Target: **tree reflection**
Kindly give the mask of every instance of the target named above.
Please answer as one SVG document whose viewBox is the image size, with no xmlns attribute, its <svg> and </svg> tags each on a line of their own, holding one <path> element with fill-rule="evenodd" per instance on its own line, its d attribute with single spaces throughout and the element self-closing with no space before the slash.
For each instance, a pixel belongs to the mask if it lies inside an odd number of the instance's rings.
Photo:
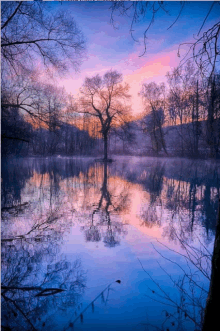
<svg viewBox="0 0 220 331">
<path fill-rule="evenodd" d="M 101 192 L 98 204 L 92 213 L 90 223 L 81 227 L 85 234 L 86 241 L 95 242 L 99 242 L 102 238 L 106 247 L 114 247 L 120 244 L 120 235 L 125 233 L 122 222 L 116 220 L 119 213 L 126 210 L 128 206 L 129 200 L 128 192 L 125 187 L 120 193 L 115 192 L 119 188 L 116 181 L 115 191 L 113 192 L 109 190 L 108 183 L 108 166 L 107 162 L 103 162 L 103 182 L 100 191 Z M 113 220 L 111 219 L 113 216 Z"/>
<path fill-rule="evenodd" d="M 16 182 L 11 175 L 5 180 L 11 194 L 5 194 L 5 209 L 3 209 L 2 259 L 2 328 L 10 330 L 29 330 L 56 329 L 56 318 L 67 319 L 67 308 L 76 309 L 84 290 L 86 281 L 84 272 L 79 259 L 71 263 L 59 254 L 60 244 L 64 233 L 69 230 L 72 223 L 72 212 L 60 198 L 59 185 L 61 178 L 58 167 L 53 167 L 48 173 L 45 159 L 42 167 L 38 168 L 40 161 L 35 163 L 35 167 L 27 161 L 25 165 L 32 165 L 32 173 L 33 183 L 28 183 L 28 187 L 35 200 L 25 205 L 25 213 L 21 213 L 21 190 L 25 187 L 26 181 L 30 175 L 23 177 L 25 171 L 17 172 L 15 167 L 11 168 L 10 173 L 16 173 Z M 17 195 L 13 194 L 15 185 L 20 193 L 20 206 L 17 202 Z M 40 193 L 37 202 L 35 191 L 38 184 Z M 33 174 L 35 169 L 40 170 L 41 175 L 36 174 L 34 179 Z M 48 177 L 48 184 L 44 181 Z"/>
<path fill-rule="evenodd" d="M 54 315 L 58 314 L 69 307 L 75 308 L 85 288 L 85 274 L 82 269 L 81 262 L 79 259 L 72 263 L 67 262 L 65 259 L 59 258 L 54 259 L 55 255 L 56 247 L 50 249 L 44 245 L 34 244 L 36 245 L 28 245 L 21 240 L 17 240 L 12 244 L 4 241 L 2 247 L 2 324 L 3 329 L 18 330 L 41 330 L 43 326 L 47 328 L 51 326 L 54 330 Z M 51 241 L 49 245 L 54 246 Z"/>
<path fill-rule="evenodd" d="M 202 235 L 207 242 L 211 241 L 215 231 L 215 223 L 217 212 L 220 193 L 219 169 L 218 164 L 204 161 L 192 161 L 180 159 L 162 159 L 160 160 L 151 158 L 130 162 L 122 160 L 117 166 L 116 174 L 134 184 L 141 184 L 143 190 L 149 193 L 145 198 L 145 202 L 140 202 L 141 208 L 140 215 L 142 222 L 141 224 L 150 228 L 157 226 L 163 227 L 163 235 L 171 241 L 176 241 L 175 232 L 183 239 L 189 241 L 195 239 L 198 233 L 199 228 L 203 230 Z"/>
<path fill-rule="evenodd" d="M 150 194 L 150 202 L 151 204 L 155 203 L 156 199 L 159 197 L 160 197 L 163 187 L 163 182 L 165 167 L 165 165 L 158 162 L 155 167 L 151 168 L 150 171 L 149 175 L 142 181 L 142 184 L 145 188 Z"/>
<path fill-rule="evenodd" d="M 32 245 L 36 242 L 41 243 L 41 245 L 47 245 L 47 247 L 52 240 L 54 244 L 62 240 L 62 234 L 69 229 L 72 223 L 71 218 L 67 216 L 73 214 L 63 210 L 61 205 L 57 204 L 56 208 L 50 208 L 50 206 L 48 211 L 45 206 L 44 214 L 36 215 L 33 213 L 30 220 L 26 220 L 25 231 L 22 231 L 19 227 L 19 218 L 10 220 L 15 223 L 10 225 L 10 226 L 7 230 L 6 226 L 2 231 L 2 242 L 13 242 L 13 244 L 18 241 L 26 242 L 27 245 L 31 244 Z M 17 226 L 15 225 L 17 220 Z M 12 225 L 14 225 L 14 230 L 12 226 Z"/>
<path fill-rule="evenodd" d="M 88 162 L 82 167 L 74 161 L 46 160 L 39 160 L 25 161 L 26 166 L 33 170 L 27 177 L 22 177 L 25 172 L 16 173 L 18 185 L 13 181 L 12 175 L 8 181 L 8 186 L 13 193 L 13 185 L 17 185 L 20 193 L 20 205 L 25 197 L 29 200 L 25 210 L 17 209 L 17 201 L 15 196 L 11 194 L 12 199 L 9 203 L 9 195 L 5 196 L 6 206 L 15 208 L 17 212 L 13 214 L 8 208 L 4 210 L 4 219 L 2 241 L 2 318 L 3 329 L 20 330 L 26 330 L 57 329 L 56 318 L 61 322 L 60 330 L 64 325 L 63 321 L 68 322 L 68 308 L 71 308 L 71 315 L 77 307 L 85 286 L 85 277 L 79 260 L 71 263 L 59 256 L 60 243 L 64 234 L 72 226 L 74 208 L 78 208 L 78 204 L 84 203 L 81 198 L 88 199 L 88 204 L 92 201 L 88 187 L 92 187 L 97 191 L 98 183 L 98 178 L 93 179 L 93 167 L 88 167 Z M 107 163 L 102 166 L 103 174 L 103 180 L 96 206 L 93 205 L 89 224 L 84 226 L 86 240 L 98 242 L 102 240 L 106 247 L 114 247 L 120 243 L 120 235 L 125 233 L 122 222 L 118 220 L 118 214 L 126 210 L 129 203 L 128 193 L 125 187 L 121 190 L 115 178 L 109 185 Z"/>
<path fill-rule="evenodd" d="M 1 162 L 1 174 L 2 178 L 1 189 L 1 205 L 2 211 L 7 210 L 11 212 L 15 212 L 16 207 L 21 207 L 23 210 L 24 203 L 22 207 L 21 196 L 21 190 L 25 187 L 26 181 L 30 179 L 33 175 L 33 171 L 29 162 L 19 162 L 19 160 L 3 158 Z"/>
<path fill-rule="evenodd" d="M 220 189 L 219 180 L 217 176 L 216 180 L 217 188 L 215 192 L 213 192 L 213 188 L 208 184 L 206 185 L 204 194 L 203 203 L 203 213 L 204 217 L 203 220 L 203 224 L 206 230 L 207 236 L 208 236 L 211 229 L 211 232 L 214 232 L 216 227 L 216 216 L 218 208 L 218 207 L 220 195 L 219 187 Z"/>
<path fill-rule="evenodd" d="M 183 169 L 179 174 L 179 179 L 171 179 L 167 180 L 167 191 L 166 208 L 172 213 L 172 217 L 169 218 L 169 223 L 164 230 L 164 234 L 168 236 L 172 241 L 175 237 L 175 231 L 177 231 L 179 236 L 184 240 L 188 240 L 196 236 L 196 229 L 200 226 L 206 229 L 206 240 L 210 242 L 211 238 L 209 234 L 213 235 L 215 231 L 215 221 L 217 213 L 219 194 L 219 190 L 218 169 L 215 168 L 211 170 L 209 166 L 202 167 L 198 164 L 192 163 L 188 169 Z M 185 176 L 186 181 L 183 180 Z"/>
<path fill-rule="evenodd" d="M 161 221 L 162 215 L 158 215 L 157 210 L 157 205 L 162 206 L 162 202 L 161 193 L 163 189 L 163 181 L 164 177 L 165 165 L 158 162 L 155 167 L 156 168 L 151 168 L 150 172 L 148 176 L 142 180 L 142 184 L 149 193 L 150 195 L 150 200 L 148 205 L 142 209 L 142 211 L 141 216 L 143 220 L 142 224 L 150 228 L 156 225 L 159 226 L 161 225 Z"/>
</svg>

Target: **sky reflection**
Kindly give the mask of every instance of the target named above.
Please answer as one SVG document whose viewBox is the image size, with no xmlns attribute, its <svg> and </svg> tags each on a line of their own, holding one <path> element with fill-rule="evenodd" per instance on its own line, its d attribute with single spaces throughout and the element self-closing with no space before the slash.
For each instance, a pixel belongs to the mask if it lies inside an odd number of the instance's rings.
<svg viewBox="0 0 220 331">
<path fill-rule="evenodd" d="M 15 317 L 11 308 L 13 299 L 16 305 L 22 297 L 21 309 L 27 313 L 32 305 L 33 311 L 30 320 L 38 330 L 42 322 L 53 326 L 53 330 L 64 330 L 73 322 L 77 315 L 109 284 L 119 278 L 123 283 L 114 285 L 110 291 L 107 303 L 97 299 L 94 314 L 88 310 L 85 314 L 83 324 L 76 322 L 76 330 L 102 330 L 105 324 L 105 330 L 111 330 L 117 326 L 119 330 L 140 330 L 145 329 L 141 322 L 161 325 L 164 320 L 163 312 L 164 307 L 145 296 L 151 287 L 155 285 L 149 275 L 161 283 L 172 296 L 176 294 L 162 266 L 175 278 L 180 276 L 182 271 L 178 266 L 164 259 L 162 255 L 179 264 L 183 268 L 187 267 L 185 259 L 173 251 L 184 253 L 184 247 L 180 245 L 180 240 L 188 245 L 197 247 L 201 243 L 208 249 L 212 247 L 215 228 L 213 218 L 216 214 L 219 188 L 219 172 L 217 165 L 206 162 L 193 162 L 175 159 L 170 160 L 147 158 L 129 158 L 119 158 L 110 165 L 95 162 L 91 159 L 56 158 L 42 159 L 7 160 L 7 164 L 2 163 L 2 255 L 3 265 L 2 278 L 4 287 L 39 286 L 44 289 L 48 286 L 55 288 L 65 288 L 65 295 L 60 293 L 36 300 L 31 291 L 27 292 L 8 288 L 5 294 L 8 299 L 3 300 L 3 323 L 16 325 L 20 312 Z M 75 302 L 63 300 L 66 294 L 69 299 L 72 284 L 68 289 L 65 279 L 77 262 L 80 261 L 80 273 L 72 273 L 72 283 L 76 282 L 78 276 L 86 273 L 86 284 L 84 278 L 80 278 L 82 286 L 75 290 Z M 53 267 L 61 270 L 64 276 L 51 278 L 49 283 L 43 281 L 48 269 L 54 276 Z M 44 308 L 44 321 L 37 321 L 35 312 Z M 22 325 L 26 327 L 31 324 L 23 316 Z M 52 303 L 57 302 L 58 313 L 51 307 Z M 28 296 L 29 307 L 24 303 Z M 23 261 L 19 268 L 16 261 Z M 141 267 L 139 258 L 147 273 Z M 14 316 L 11 323 L 8 316 Z M 209 281 L 204 280 L 205 288 Z M 50 319 L 56 313 L 56 318 Z"/>
</svg>

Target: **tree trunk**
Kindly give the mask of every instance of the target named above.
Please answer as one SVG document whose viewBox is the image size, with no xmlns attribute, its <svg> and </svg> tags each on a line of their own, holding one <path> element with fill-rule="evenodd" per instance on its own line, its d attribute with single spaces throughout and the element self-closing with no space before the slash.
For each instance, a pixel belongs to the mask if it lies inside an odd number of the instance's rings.
<svg viewBox="0 0 220 331">
<path fill-rule="evenodd" d="M 105 134 L 103 135 L 104 143 L 104 160 L 107 160 L 108 158 L 108 138 L 107 134 Z"/>
<path fill-rule="evenodd" d="M 214 121 L 214 112 L 216 95 L 215 90 L 215 80 L 214 78 L 211 84 L 211 90 L 210 94 L 208 110 L 207 127 L 207 141 L 210 148 L 210 156 L 211 158 L 215 157 L 215 133 L 213 125 Z"/>
<path fill-rule="evenodd" d="M 199 122 L 199 92 L 198 85 L 198 81 L 197 79 L 197 83 L 196 100 L 196 144 L 195 148 L 197 158 L 199 154 L 199 126 L 200 125 Z"/>
<path fill-rule="evenodd" d="M 205 310 L 203 325 L 202 331 L 209 331 L 211 330 L 216 331 L 220 329 L 219 309 L 220 287 L 220 199 L 219 204 L 217 222 L 215 239 L 214 246 L 212 261 L 212 266 L 210 286 Z"/>
</svg>

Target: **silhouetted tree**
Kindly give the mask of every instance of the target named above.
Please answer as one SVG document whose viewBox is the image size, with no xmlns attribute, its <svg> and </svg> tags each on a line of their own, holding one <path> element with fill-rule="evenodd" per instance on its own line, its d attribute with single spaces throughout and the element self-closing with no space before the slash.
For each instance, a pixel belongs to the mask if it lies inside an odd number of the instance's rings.
<svg viewBox="0 0 220 331">
<path fill-rule="evenodd" d="M 87 114 L 91 117 L 95 118 L 99 123 L 100 127 L 100 131 L 104 142 L 104 160 L 107 161 L 108 159 L 108 141 L 109 133 L 112 127 L 121 125 L 125 123 L 128 119 L 130 108 L 126 101 L 130 99 L 130 95 L 128 94 L 129 88 L 128 84 L 122 84 L 122 75 L 116 71 L 108 71 L 102 78 L 98 75 L 91 78 L 86 78 L 84 83 L 80 91 L 81 95 L 78 104 L 78 112 L 80 113 Z"/>
<path fill-rule="evenodd" d="M 51 101 L 45 108 L 45 87 L 40 80 L 39 75 L 42 69 L 46 69 L 43 73 L 58 74 L 63 74 L 71 67 L 77 70 L 82 60 L 85 47 L 84 39 L 73 18 L 70 13 L 64 12 L 61 7 L 55 9 L 51 12 L 48 5 L 41 1 L 34 1 L 30 2 L 26 1 L 8 1 L 2 3 L 1 10 L 1 40 L 2 60 L 1 64 L 2 92 L 1 97 L 2 110 L 4 114 L 11 114 L 13 110 L 25 115 L 25 119 L 30 121 L 36 126 L 45 125 L 54 130 L 54 124 L 58 122 L 58 117 L 55 118 L 55 107 L 52 111 L 52 106 Z M 18 137 L 11 132 L 7 139 L 25 141 L 24 137 Z M 61 97 L 62 93 L 55 88 L 57 92 L 52 94 L 54 99 L 56 93 L 56 102 Z M 47 98 L 52 92 L 52 87 L 47 87 Z M 25 124 L 23 128 L 18 128 L 17 131 L 25 128 Z M 6 139 L 6 135 L 4 135 L 4 143 Z"/>
<path fill-rule="evenodd" d="M 165 84 L 158 85 L 155 83 L 150 83 L 148 84 L 143 84 L 142 89 L 140 93 L 143 99 L 145 107 L 146 115 L 142 122 L 142 126 L 144 131 L 149 133 L 151 138 L 152 146 L 153 150 L 157 153 L 163 148 L 163 149 L 167 155 L 166 146 L 164 136 L 163 125 L 165 121 L 164 108 L 165 104 L 164 100 Z"/>
<path fill-rule="evenodd" d="M 217 75 L 213 75 L 212 79 L 210 79 L 210 83 L 207 89 L 207 110 L 208 108 L 207 115 L 207 122 L 206 137 L 210 150 L 210 156 L 215 158 L 219 157 L 220 141 L 220 96 L 219 98 L 220 92 L 220 74 L 215 74 Z"/>
<path fill-rule="evenodd" d="M 18 75 L 20 68 L 30 71 L 37 62 L 39 62 L 48 68 L 54 68 L 60 72 L 66 71 L 72 65 L 75 69 L 81 61 L 85 43 L 81 32 L 78 28 L 74 19 L 67 11 L 64 12 L 61 7 L 56 9 L 53 13 L 49 10 L 49 6 L 45 3 L 40 1 L 35 1 L 31 2 L 23 1 L 16 2 L 12 1 L 2 2 L 1 11 L 1 43 L 3 66 L 9 75 L 9 70 Z"/>
<path fill-rule="evenodd" d="M 219 201 L 219 206 L 217 219 L 216 226 L 216 233 L 215 237 L 213 253 L 212 258 L 211 277 L 209 291 L 206 305 L 203 324 L 202 331 L 210 330 L 210 325 L 215 325 L 216 330 L 217 329 L 219 324 L 219 313 L 218 306 L 220 291 L 220 285 L 219 281 L 220 277 L 220 199 Z"/>
<path fill-rule="evenodd" d="M 214 1 L 210 3 L 210 8 L 205 17 L 196 37 L 193 37 L 194 41 L 187 42 L 179 45 L 177 52 L 179 57 L 181 54 L 181 46 L 188 46 L 188 52 L 183 51 L 183 55 L 180 65 L 181 64 L 190 59 L 194 60 L 202 75 L 204 75 L 211 80 L 219 60 L 219 38 L 220 24 L 219 20 L 212 25 L 208 30 L 204 31 L 203 29 L 211 12 L 218 6 L 218 1 Z M 113 2 L 110 8 L 111 10 L 111 21 L 114 26 L 114 16 L 117 12 L 121 16 L 126 16 L 130 21 L 130 33 L 134 41 L 138 41 L 134 38 L 135 24 L 142 20 L 146 21 L 146 25 L 143 31 L 144 50 L 142 56 L 147 52 L 147 36 L 150 29 L 154 23 L 159 12 L 164 12 L 169 16 L 169 2 L 165 1 L 119 1 L 117 2 Z M 170 26 L 166 27 L 169 29 L 173 27 L 180 17 L 181 15 L 184 17 L 183 9 L 188 5 L 186 1 L 180 1 L 179 4 L 180 8 L 178 14 Z"/>
</svg>

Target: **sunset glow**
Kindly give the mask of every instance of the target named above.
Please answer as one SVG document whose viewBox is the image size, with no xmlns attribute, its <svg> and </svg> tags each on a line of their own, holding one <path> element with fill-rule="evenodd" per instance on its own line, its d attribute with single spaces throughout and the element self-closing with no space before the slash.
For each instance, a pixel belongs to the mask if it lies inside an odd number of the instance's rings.
<svg viewBox="0 0 220 331">
<path fill-rule="evenodd" d="M 220 270 L 220 166 L 220 1 L 9 1 L 1 1 L 1 249 L 1 325 L 4 330 L 67 331 L 142 331 L 147 330 L 206 331 L 219 324 Z"/>
</svg>

